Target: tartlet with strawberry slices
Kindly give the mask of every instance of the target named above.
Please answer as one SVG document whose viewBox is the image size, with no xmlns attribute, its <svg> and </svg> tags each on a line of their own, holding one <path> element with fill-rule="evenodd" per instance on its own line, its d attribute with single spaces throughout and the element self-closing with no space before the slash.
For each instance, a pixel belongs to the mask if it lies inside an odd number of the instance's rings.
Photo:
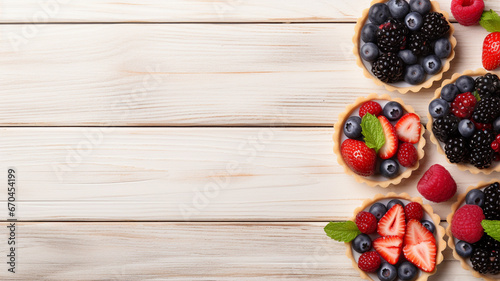
<svg viewBox="0 0 500 281">
<path fill-rule="evenodd" d="M 419 116 L 415 113 L 412 107 L 406 105 L 399 99 L 394 99 L 387 95 L 379 96 L 375 94 L 371 94 L 367 97 L 358 98 L 353 104 L 346 107 L 346 111 L 339 115 L 339 120 L 334 126 L 334 151 L 337 156 L 338 163 L 343 166 L 346 174 L 354 176 L 355 180 L 373 186 L 385 187 L 399 184 L 403 179 L 411 176 L 412 172 L 419 167 L 419 162 L 424 156 L 423 148 L 426 142 L 423 136 L 425 129 L 421 124 Z"/>
</svg>

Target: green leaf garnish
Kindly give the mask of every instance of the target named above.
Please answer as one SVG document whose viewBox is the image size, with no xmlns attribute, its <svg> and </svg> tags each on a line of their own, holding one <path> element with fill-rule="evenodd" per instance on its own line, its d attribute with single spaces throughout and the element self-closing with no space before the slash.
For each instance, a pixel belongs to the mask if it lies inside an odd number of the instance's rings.
<svg viewBox="0 0 500 281">
<path fill-rule="evenodd" d="M 473 94 L 476 99 L 476 101 L 480 101 L 481 99 L 479 94 L 477 90 L 473 92 Z"/>
<path fill-rule="evenodd" d="M 496 240 L 500 242 L 500 221 L 496 220 L 484 220 L 480 223 L 483 227 L 485 232 L 490 236 Z"/>
<path fill-rule="evenodd" d="M 385 141 L 385 137 L 383 129 L 381 124 L 377 117 L 369 113 L 367 113 L 363 116 L 361 124 L 362 130 L 362 135 L 364 136 L 365 144 L 370 148 L 375 149 L 376 152 L 378 152 L 380 148 L 384 145 Z"/>
<path fill-rule="evenodd" d="M 490 9 L 490 11 L 484 11 L 479 22 L 481 26 L 487 30 L 489 32 L 499 32 L 500 30 L 500 16 L 494 11 Z"/>
<path fill-rule="evenodd" d="M 349 242 L 355 239 L 361 232 L 353 221 L 348 221 L 344 222 L 331 222 L 326 225 L 324 229 L 325 233 L 331 238 L 337 241 L 342 242 Z"/>
</svg>

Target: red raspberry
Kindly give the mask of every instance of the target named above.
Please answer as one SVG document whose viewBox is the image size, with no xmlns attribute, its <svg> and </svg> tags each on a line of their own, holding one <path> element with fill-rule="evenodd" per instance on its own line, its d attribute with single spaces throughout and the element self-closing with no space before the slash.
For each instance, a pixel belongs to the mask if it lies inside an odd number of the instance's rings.
<svg viewBox="0 0 500 281">
<path fill-rule="evenodd" d="M 496 137 L 496 141 L 500 143 L 500 135 L 499 133 Z"/>
<path fill-rule="evenodd" d="M 455 212 L 452 219 L 451 226 L 451 230 L 454 237 L 460 240 L 470 243 L 474 243 L 480 240 L 483 235 L 484 231 L 483 227 L 481 225 L 481 221 L 485 219 L 485 214 L 484 216 L 483 211 L 480 206 L 474 205 L 464 205 Z"/>
<path fill-rule="evenodd" d="M 451 112 L 456 116 L 460 118 L 469 118 L 472 114 L 477 101 L 474 95 L 469 92 L 465 93 L 459 94 L 451 104 Z"/>
<path fill-rule="evenodd" d="M 491 148 L 496 152 L 499 152 L 500 150 L 500 144 L 499 142 L 495 140 L 495 142 L 494 140 L 491 144 Z"/>
<path fill-rule="evenodd" d="M 406 221 L 408 221 L 412 219 L 419 221 L 423 218 L 424 213 L 421 204 L 420 204 L 416 202 L 409 202 L 404 208 L 404 212 L 406 217 Z"/>
<path fill-rule="evenodd" d="M 418 156 L 417 151 L 413 144 L 407 143 L 402 143 L 399 147 L 399 149 L 397 153 L 397 158 L 399 163 L 404 167 L 410 167 L 414 166 L 417 162 L 418 160 Z"/>
<path fill-rule="evenodd" d="M 362 211 L 357 214 L 355 221 L 355 223 L 360 231 L 363 233 L 367 234 L 371 234 L 375 232 L 377 228 L 377 220 L 375 216 L 369 212 L 363 211 Z"/>
<path fill-rule="evenodd" d="M 417 189 L 422 196 L 428 200 L 438 203 L 441 202 L 446 201 L 453 197 L 457 191 L 457 187 L 456 183 L 449 172 L 442 166 L 438 164 L 435 164 L 427 170 L 419 181 L 417 185 Z"/>
<path fill-rule="evenodd" d="M 359 111 L 359 115 L 361 118 L 367 113 L 369 113 L 378 117 L 381 113 L 382 112 L 382 108 L 380 104 L 376 102 L 372 101 L 368 101 L 364 103 L 363 103 L 360 108 Z"/>
<path fill-rule="evenodd" d="M 482 130 L 492 130 L 493 128 L 492 124 L 488 123 L 478 123 L 471 119 L 471 120 L 475 126 L 477 128 L 475 129 Z"/>
<path fill-rule="evenodd" d="M 358 267 L 365 272 L 371 273 L 377 271 L 381 264 L 381 260 L 380 256 L 377 252 L 373 251 L 363 253 L 359 258 L 358 261 Z"/>
<path fill-rule="evenodd" d="M 451 11 L 456 20 L 462 25 L 467 26 L 474 25 L 478 23 L 480 19 L 484 9 L 484 4 L 483 0 L 452 0 L 451 5 Z"/>
</svg>

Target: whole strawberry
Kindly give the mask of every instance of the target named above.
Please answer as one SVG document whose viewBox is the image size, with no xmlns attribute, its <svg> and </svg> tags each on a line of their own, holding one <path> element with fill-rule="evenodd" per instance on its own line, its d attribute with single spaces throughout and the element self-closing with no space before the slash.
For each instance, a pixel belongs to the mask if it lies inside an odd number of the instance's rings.
<svg viewBox="0 0 500 281">
<path fill-rule="evenodd" d="M 487 70 L 493 70 L 500 66 L 500 32 L 493 32 L 488 35 L 485 39 L 483 43 L 482 59 L 483 67 Z"/>
<path fill-rule="evenodd" d="M 364 176 L 370 176 L 375 173 L 376 155 L 377 155 L 374 149 L 369 148 L 364 142 L 356 140 L 351 139 L 347 139 L 342 143 L 341 148 L 341 153 L 342 157 L 349 168 L 357 174 Z"/>
<path fill-rule="evenodd" d="M 451 11 L 456 20 L 462 25 L 469 26 L 474 25 L 478 23 L 482 15 L 484 8 L 484 4 L 483 0 L 452 0 L 451 5 Z"/>
</svg>

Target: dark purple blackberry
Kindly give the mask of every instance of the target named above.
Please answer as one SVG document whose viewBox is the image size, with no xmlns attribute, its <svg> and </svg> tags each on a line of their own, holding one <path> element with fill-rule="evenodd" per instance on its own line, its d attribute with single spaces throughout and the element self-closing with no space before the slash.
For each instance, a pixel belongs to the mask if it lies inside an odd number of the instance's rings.
<svg viewBox="0 0 500 281">
<path fill-rule="evenodd" d="M 476 108 L 473 113 L 472 118 L 475 122 L 480 123 L 492 123 L 500 114 L 500 98 L 496 96 L 489 96 L 483 98 L 477 103 Z"/>
<path fill-rule="evenodd" d="M 377 78 L 383 82 L 388 83 L 392 83 L 397 82 L 403 80 L 404 74 L 404 63 L 398 55 L 394 53 L 384 54 L 380 55 L 378 59 L 373 63 L 372 68 L 372 72 Z"/>
<path fill-rule="evenodd" d="M 481 239 L 477 242 L 471 245 L 475 248 L 489 249 L 496 250 L 500 250 L 500 242 L 496 240 L 490 236 L 488 234 L 484 233 Z"/>
<path fill-rule="evenodd" d="M 470 260 L 472 264 L 474 270 L 482 274 L 488 274 L 491 268 L 490 254 L 487 250 L 479 248 L 475 248 L 470 258 Z"/>
<path fill-rule="evenodd" d="M 491 131 L 485 130 L 479 130 L 475 132 L 470 141 L 470 151 L 469 160 L 471 164 L 480 169 L 489 168 L 494 158 L 494 151 L 491 147 L 491 143 L 495 140 L 495 135 Z"/>
<path fill-rule="evenodd" d="M 484 98 L 491 95 L 498 95 L 500 92 L 500 80 L 497 75 L 489 73 L 485 74 L 487 75 L 481 76 L 476 78 L 475 83 L 475 88 L 478 92 L 481 98 Z"/>
<path fill-rule="evenodd" d="M 433 123 L 432 130 L 435 136 L 439 141 L 444 142 L 453 137 L 458 136 L 458 126 L 460 119 L 457 117 L 451 114 L 448 115 L 442 118 L 436 118 Z"/>
<path fill-rule="evenodd" d="M 496 250 L 492 250 L 490 254 L 490 269 L 489 273 L 495 275 L 497 275 L 499 272 L 500 274 L 500 251 Z"/>
<path fill-rule="evenodd" d="M 383 53 L 396 53 L 400 50 L 405 48 L 407 41 L 407 35 L 409 31 L 406 25 L 402 22 L 394 18 L 390 18 L 390 19 L 380 26 L 377 32 L 377 45 Z"/>
<path fill-rule="evenodd" d="M 500 218 L 500 185 L 499 183 L 495 183 L 490 185 L 484 190 L 485 200 L 485 202 L 483 208 L 483 212 L 486 218 L 486 219 L 495 220 L 499 220 Z M 496 245 L 500 246 L 500 242 Z"/>
<path fill-rule="evenodd" d="M 457 163 L 464 162 L 469 153 L 469 147 L 467 140 L 463 137 L 457 137 L 449 139 L 446 143 L 445 148 L 445 152 L 447 157 L 451 163 Z"/>
<path fill-rule="evenodd" d="M 426 56 L 431 53 L 431 43 L 426 36 L 419 32 L 415 33 L 413 33 L 408 36 L 408 40 L 407 49 L 411 50 L 415 55 L 420 56 Z"/>
<path fill-rule="evenodd" d="M 449 32 L 450 26 L 443 14 L 436 12 L 430 12 L 424 16 L 424 22 L 421 31 L 427 38 L 432 41 L 437 39 L 443 36 Z"/>
</svg>

